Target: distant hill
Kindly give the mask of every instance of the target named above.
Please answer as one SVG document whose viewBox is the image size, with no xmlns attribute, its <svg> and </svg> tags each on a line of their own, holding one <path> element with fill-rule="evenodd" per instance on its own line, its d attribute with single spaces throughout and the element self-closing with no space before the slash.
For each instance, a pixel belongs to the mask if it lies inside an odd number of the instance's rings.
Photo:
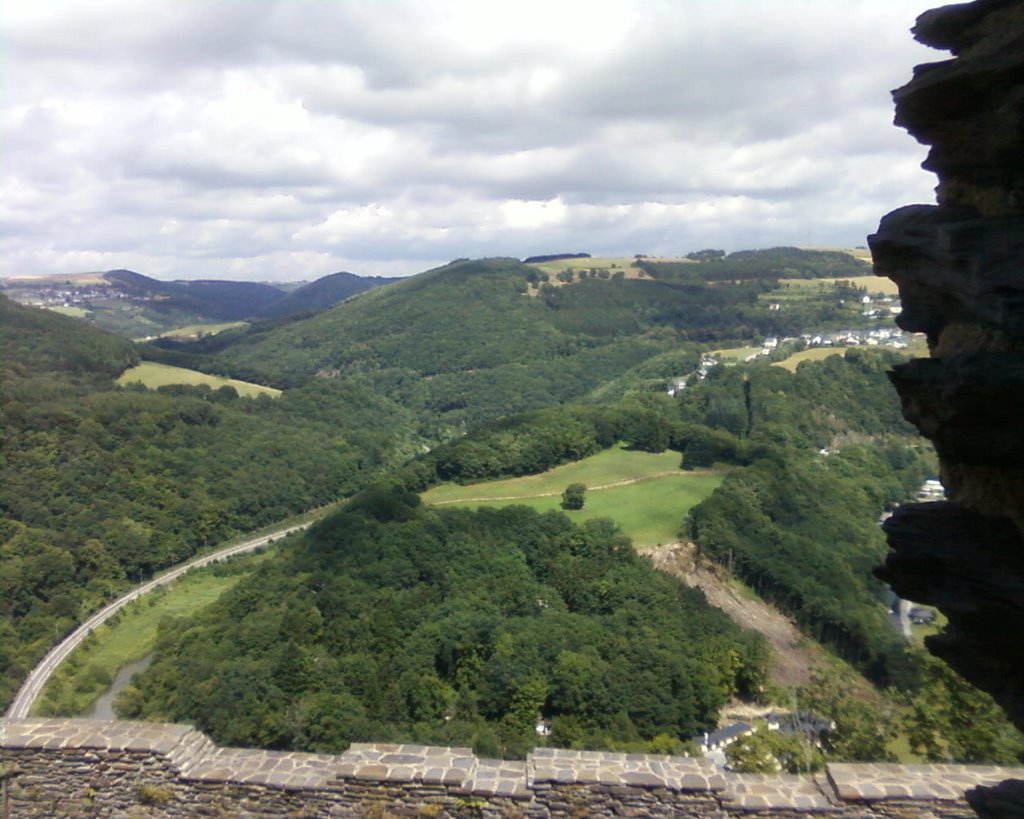
<svg viewBox="0 0 1024 819">
<path fill-rule="evenodd" d="M 215 280 L 202 280 L 162 282 L 128 270 L 115 270 L 104 274 L 108 281 L 119 284 L 124 291 L 142 296 L 158 297 L 154 306 L 158 309 L 170 309 L 194 313 L 204 318 L 226 321 L 246 319 L 258 315 L 273 303 L 281 299 L 283 291 L 272 285 L 261 283 Z"/>
<path fill-rule="evenodd" d="M 527 264 L 540 263 L 569 259 L 587 259 L 591 258 L 591 254 L 583 252 L 577 253 L 565 253 L 540 255 L 528 257 L 522 261 Z"/>
<path fill-rule="evenodd" d="M 79 380 L 106 382 L 140 361 L 135 346 L 127 340 L 74 319 L 21 305 L 0 294 L 0 324 L 3 328 L 4 354 L 2 358 L 6 387 L 10 389 L 14 379 L 50 374 L 57 374 Z"/>
<path fill-rule="evenodd" d="M 572 281 L 542 282 L 535 268 L 510 258 L 461 260 L 373 291 L 306 319 L 263 324 L 224 333 L 189 350 L 210 355 L 205 362 L 190 361 L 188 366 L 282 388 L 295 388 L 320 377 L 369 383 L 421 416 L 456 428 L 511 413 L 576 399 L 655 355 L 705 342 L 778 332 L 780 315 L 757 301 L 764 288 L 760 282 L 720 283 L 683 282 L 576 275 Z M 786 312 L 781 319 L 794 320 L 795 312 Z"/>
<path fill-rule="evenodd" d="M 386 284 L 395 282 L 400 279 L 380 277 L 364 277 L 348 272 L 337 272 L 323 277 L 300 287 L 262 309 L 258 315 L 265 318 L 271 318 L 306 312 L 318 312 L 361 292 Z"/>
<path fill-rule="evenodd" d="M 727 280 L 760 280 L 786 278 L 811 278 L 856 277 L 871 274 L 870 263 L 844 251 L 803 249 L 794 247 L 778 247 L 766 249 L 737 251 L 727 255 L 721 251 L 707 250 L 689 254 L 686 262 L 640 260 L 636 264 L 656 279 L 699 279 L 704 281 Z"/>
<path fill-rule="evenodd" d="M 335 273 L 296 288 L 272 284 L 221 280 L 161 281 L 131 270 L 120 269 L 99 273 L 8 278 L 2 282 L 5 294 L 20 303 L 42 307 L 85 319 L 101 327 L 129 337 L 149 337 L 187 326 L 280 317 L 297 313 L 319 311 L 364 290 L 392 281 L 381 277 L 362 277 L 349 273 Z"/>
</svg>

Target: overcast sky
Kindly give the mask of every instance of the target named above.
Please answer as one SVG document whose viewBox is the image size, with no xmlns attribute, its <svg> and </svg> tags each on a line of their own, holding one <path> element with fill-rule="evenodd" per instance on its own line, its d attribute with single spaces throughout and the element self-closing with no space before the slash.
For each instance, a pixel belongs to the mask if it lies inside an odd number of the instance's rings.
<svg viewBox="0 0 1024 819">
<path fill-rule="evenodd" d="M 1 208 L 4 276 L 128 268 L 160 278 L 311 279 L 337 270 L 388 275 L 415 273 L 455 257 L 552 253 L 681 255 L 701 247 L 860 246 L 883 213 L 905 203 L 933 201 L 934 177 L 918 168 L 926 150 L 893 124 L 890 90 L 908 81 L 914 64 L 948 57 L 914 43 L 907 29 L 934 0 L 118 0 L 6 0 L 0 5 L 3 120 Z"/>
</svg>

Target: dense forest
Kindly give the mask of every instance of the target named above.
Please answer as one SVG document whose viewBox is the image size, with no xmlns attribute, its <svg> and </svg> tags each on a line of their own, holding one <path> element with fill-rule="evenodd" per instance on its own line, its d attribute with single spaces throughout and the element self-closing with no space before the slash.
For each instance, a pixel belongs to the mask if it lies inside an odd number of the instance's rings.
<svg viewBox="0 0 1024 819">
<path fill-rule="evenodd" d="M 524 715 L 510 716 L 515 699 L 507 690 L 497 709 L 488 675 L 466 711 L 446 645 L 474 632 L 472 617 L 450 619 L 437 602 L 459 596 L 451 577 L 466 581 L 467 609 L 491 611 L 489 638 L 474 649 L 487 670 L 497 649 L 493 633 L 518 632 L 537 600 L 558 601 L 573 615 L 592 611 L 596 587 L 611 599 L 637 601 L 662 640 L 681 626 L 657 625 L 666 612 L 646 596 L 669 580 L 646 574 L 630 588 L 579 559 L 595 550 L 609 560 L 607 546 L 566 546 L 550 534 L 553 525 L 571 542 L 615 535 L 605 524 L 580 531 L 556 514 L 539 516 L 524 508 L 476 513 L 424 510 L 414 493 L 442 481 L 469 481 L 538 472 L 618 443 L 649 451 L 678 450 L 684 468 L 696 460 L 737 465 L 719 490 L 694 510 L 687 525 L 705 558 L 726 564 L 770 599 L 791 611 L 809 634 L 827 643 L 881 684 L 906 671 L 906 647 L 886 621 L 882 585 L 870 574 L 886 548 L 875 521 L 882 510 L 914 493 L 926 469 L 922 457 L 909 447 L 909 427 L 878 397 L 892 354 L 853 351 L 844 357 L 805 364 L 795 374 L 766 364 L 720 370 L 687 388 L 681 400 L 644 392 L 630 393 L 616 402 L 569 405 L 498 419 L 418 456 L 363 493 L 260 575 L 261 588 L 287 588 L 286 578 L 298 578 L 306 618 L 319 624 L 289 656 L 304 668 L 333 668 L 327 676 L 307 675 L 288 693 L 274 677 L 282 644 L 275 638 L 257 646 L 236 632 L 244 618 L 228 601 L 195 622 L 178 623 L 164 632 L 156 664 L 119 703 L 127 715 L 196 720 L 221 741 L 309 748 L 336 747 L 305 724 L 304 708 L 327 697 L 350 696 L 352 720 L 335 724 L 334 744 L 367 736 L 437 742 L 469 742 L 485 753 L 519 754 L 539 740 Z M 623 742 L 679 741 L 694 736 L 699 719 L 650 720 L 634 710 L 578 703 L 579 713 L 564 713 L 556 671 L 564 638 L 537 632 L 533 642 L 550 650 L 523 649 L 521 675 L 536 678 L 528 710 L 551 721 L 554 743 L 579 747 L 628 747 Z M 434 630 L 425 648 L 411 634 L 421 616 L 387 617 L 389 636 L 374 645 L 399 652 L 372 686 L 365 682 L 367 636 L 350 637 L 327 612 L 341 607 L 356 621 L 368 611 L 413 612 L 421 603 Z M 244 623 L 265 622 L 267 632 L 280 633 L 279 620 L 297 607 L 247 585 Z M 602 644 L 623 655 L 616 618 L 574 627 L 580 635 L 593 634 L 598 657 L 611 664 Z M 763 667 L 745 659 L 733 690 L 763 695 Z M 475 564 L 479 547 L 503 577 L 465 575 L 461 561 Z M 618 537 L 613 553 L 628 561 L 633 573 L 650 571 Z M 513 578 L 525 584 L 526 612 L 508 608 Z M 673 649 L 679 657 L 706 654 L 694 632 L 680 632 L 689 649 Z M 230 720 L 244 692 L 250 692 L 245 710 L 260 716 L 249 721 Z M 425 720 L 411 704 L 423 698 L 441 709 Z M 417 645 L 417 674 L 405 675 L 409 644 Z M 538 563 L 537 531 L 543 531 L 550 559 Z M 531 577 L 507 563 L 512 555 L 540 572 Z M 619 703 L 645 703 L 639 691 L 630 691 Z M 534 581 L 555 587 L 559 597 L 531 586 Z M 754 658 L 763 657 L 763 648 L 746 636 Z M 384 707 L 377 698 L 389 684 L 394 689 Z M 347 578 L 343 585 L 323 579 L 334 571 Z M 511 720 L 523 731 L 516 740 L 509 732 Z M 843 443 L 839 452 L 826 455 L 820 450 Z M 218 693 L 228 686 L 235 692 L 227 701 Z M 209 654 L 196 655 L 197 645 L 210 645 Z M 556 613 L 544 606 L 542 624 Z"/>
<path fill-rule="evenodd" d="M 376 470 L 402 462 L 416 451 L 414 425 L 409 412 L 367 389 L 320 380 L 277 401 L 239 398 L 233 388 L 168 387 L 155 391 L 115 387 L 112 378 L 139 360 L 133 344 L 80 321 L 2 300 L 4 336 L 4 485 L 0 531 L 0 699 L 7 702 L 22 675 L 63 632 L 119 589 L 231 536 L 339 498 L 363 486 Z"/>
<path fill-rule="evenodd" d="M 541 515 L 522 507 L 474 512 L 438 511 L 420 506 L 416 495 L 377 488 L 357 495 L 344 511 L 324 521 L 282 558 L 227 595 L 195 622 L 182 622 L 164 631 L 155 666 L 119 699 L 121 712 L 146 718 L 194 721 L 219 742 L 337 751 L 353 740 L 387 739 L 471 745 L 484 755 L 520 756 L 540 741 L 535 726 L 541 716 L 550 723 L 552 743 L 568 746 L 679 750 L 680 742 L 713 725 L 719 708 L 734 694 L 751 695 L 764 683 L 765 650 L 759 638 L 744 634 L 693 590 L 651 568 L 606 520 L 578 527 L 558 512 Z"/>
</svg>

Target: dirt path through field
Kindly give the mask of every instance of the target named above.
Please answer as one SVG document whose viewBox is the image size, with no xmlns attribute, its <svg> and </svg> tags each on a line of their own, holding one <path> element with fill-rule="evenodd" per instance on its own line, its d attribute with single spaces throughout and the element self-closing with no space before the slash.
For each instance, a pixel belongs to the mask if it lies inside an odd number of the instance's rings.
<svg viewBox="0 0 1024 819">
<path fill-rule="evenodd" d="M 436 501 L 432 505 L 442 505 L 458 503 L 515 500 L 526 500 L 545 497 L 560 496 L 563 490 L 556 490 L 525 495 L 497 496 L 486 496 Z M 668 476 L 684 474 L 678 470 L 673 470 L 648 474 L 601 485 L 587 486 L 587 492 L 597 491 L 624 486 Z"/>
<path fill-rule="evenodd" d="M 809 683 L 812 669 L 825 664 L 825 652 L 803 636 L 789 619 L 776 609 L 762 601 L 742 595 L 732 588 L 710 568 L 695 566 L 692 544 L 676 543 L 640 548 L 639 552 L 650 557 L 655 567 L 681 579 L 688 585 L 701 589 L 711 604 L 721 609 L 741 627 L 756 631 L 765 637 L 771 648 L 769 671 L 771 681 L 779 686 L 792 687 Z"/>
</svg>

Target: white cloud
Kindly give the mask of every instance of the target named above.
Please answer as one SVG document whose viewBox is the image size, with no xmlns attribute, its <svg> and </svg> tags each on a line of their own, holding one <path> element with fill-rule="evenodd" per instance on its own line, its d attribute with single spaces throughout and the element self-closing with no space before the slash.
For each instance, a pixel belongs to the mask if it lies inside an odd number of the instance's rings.
<svg viewBox="0 0 1024 819">
<path fill-rule="evenodd" d="M 777 244 L 861 244 L 885 211 L 910 201 L 930 201 L 933 178 L 917 168 L 925 150 L 893 126 L 888 90 L 908 80 L 913 63 L 944 57 L 913 44 L 907 29 L 932 0 L 531 0 L 485 3 L 461 0 L 293 2 L 289 0 L 178 0 L 9 0 L 0 9 L 4 48 L 3 179 L 0 202 L 8 275 L 128 267 L 159 277 L 310 278 L 343 268 L 365 273 L 408 273 L 457 256 L 516 255 L 560 251 L 680 253 L 710 245 L 732 249 Z"/>
</svg>

